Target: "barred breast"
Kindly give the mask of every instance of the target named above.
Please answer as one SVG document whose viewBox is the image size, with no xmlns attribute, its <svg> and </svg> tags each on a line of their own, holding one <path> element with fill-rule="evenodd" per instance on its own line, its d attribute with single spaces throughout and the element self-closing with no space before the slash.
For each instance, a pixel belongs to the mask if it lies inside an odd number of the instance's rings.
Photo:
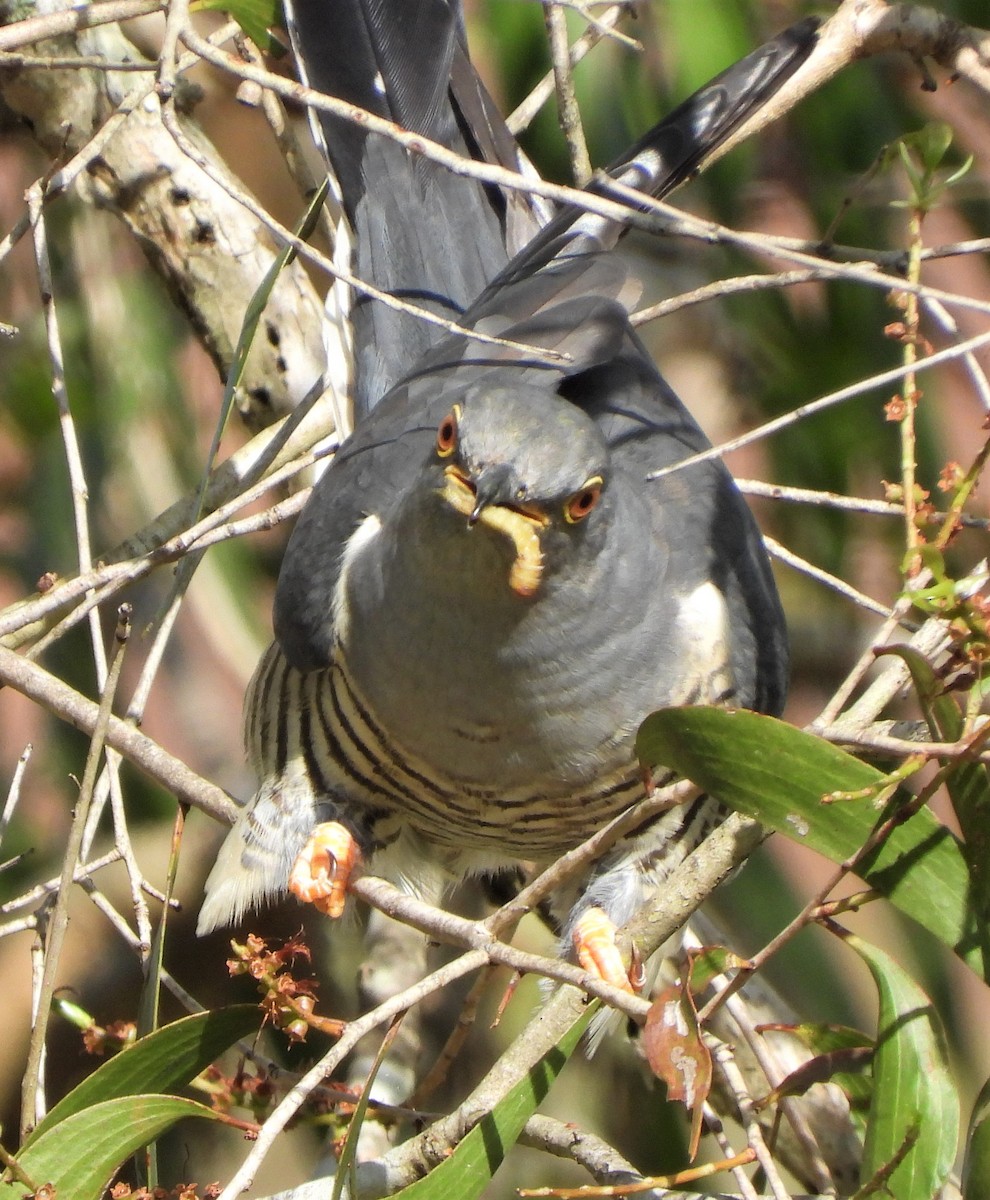
<svg viewBox="0 0 990 1200">
<path fill-rule="evenodd" d="M 315 798 L 324 797 L 337 804 L 358 809 L 376 838 L 387 837 L 388 816 L 400 816 L 429 842 L 442 846 L 491 852 L 494 860 L 554 858 L 587 837 L 642 795 L 642 777 L 630 752 L 618 756 L 616 764 L 597 778 L 576 787 L 561 779 L 532 780 L 528 786 L 501 788 L 458 776 L 455 763 L 429 763 L 408 747 L 400 746 L 379 723 L 356 683 L 339 648 L 329 669 L 301 673 L 289 665 L 274 644 L 262 658 L 247 696 L 245 738 L 254 768 L 262 781 L 304 775 Z"/>
</svg>

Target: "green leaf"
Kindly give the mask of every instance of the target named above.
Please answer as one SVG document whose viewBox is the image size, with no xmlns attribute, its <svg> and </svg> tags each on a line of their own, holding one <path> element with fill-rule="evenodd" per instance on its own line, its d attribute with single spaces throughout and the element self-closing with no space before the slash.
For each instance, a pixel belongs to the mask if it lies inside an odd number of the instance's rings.
<svg viewBox="0 0 990 1200">
<path fill-rule="evenodd" d="M 398 1032 L 405 1013 L 400 1013 L 392 1022 L 380 1044 L 370 1070 L 363 1084 L 348 1127 L 343 1148 L 339 1155 L 336 1172 L 334 1176 L 331 1200 L 339 1200 L 345 1193 L 345 1188 L 349 1189 L 351 1195 L 357 1195 L 358 1190 L 356 1173 L 358 1150 L 362 1127 L 366 1118 L 376 1078 Z"/>
<path fill-rule="evenodd" d="M 253 342 L 263 314 L 279 276 L 296 259 L 297 251 L 295 244 L 286 243 L 275 257 L 248 302 L 227 377 L 224 393 L 197 499 L 197 516 L 202 510 L 210 474 L 219 453 L 220 444 L 235 402 L 236 392 L 244 373 Z M 329 190 L 329 180 L 325 179 L 315 192 L 306 211 L 294 231 L 295 236 L 302 241 L 307 241 L 315 229 Z"/>
<path fill-rule="evenodd" d="M 60 1101 L 37 1126 L 25 1143 L 26 1148 L 71 1116 L 108 1100 L 135 1096 L 140 1093 L 165 1092 L 187 1084 L 237 1040 L 254 1033 L 259 1028 L 261 1013 L 257 1005 L 238 1005 L 212 1012 L 199 1013 L 175 1022 L 141 1039 L 103 1064 Z"/>
<path fill-rule="evenodd" d="M 964 838 L 963 852 L 970 870 L 973 902 L 978 915 L 986 922 L 990 921 L 990 770 L 982 763 L 959 761 L 947 775 L 946 786 Z M 901 657 L 908 667 L 933 739 L 945 742 L 956 742 L 964 735 L 963 715 L 954 696 L 945 693 L 943 684 L 926 658 L 910 646 L 890 646 L 885 652 Z"/>
<path fill-rule="evenodd" d="M 873 1068 L 873 1095 L 866 1133 L 860 1181 L 865 1185 L 900 1156 L 898 1164 L 883 1180 L 893 1200 L 928 1200 L 936 1195 L 949 1176 L 956 1154 L 960 1122 L 959 1103 L 949 1066 L 941 1026 L 931 1002 L 909 976 L 886 954 L 848 933 L 844 938 L 865 961 L 876 981 L 880 1002 L 877 1040 Z"/>
<path fill-rule="evenodd" d="M 883 786 L 885 775 L 833 745 L 773 718 L 748 712 L 702 707 L 682 707 L 655 712 L 640 726 L 636 751 L 645 767 L 667 766 L 702 787 L 723 802 L 841 864 L 860 848 L 881 817 L 893 813 L 904 798 L 896 795 L 881 814 L 870 800 L 851 800 L 823 805 L 822 796 L 835 791 L 855 792 Z M 990 933 L 972 905 L 968 867 L 958 840 L 925 808 L 894 829 L 887 841 L 857 868 L 857 874 L 956 952 L 981 978 L 990 979 Z"/>
<path fill-rule="evenodd" d="M 220 1114 L 196 1102 L 176 1097 L 156 1095 L 130 1095 L 100 1103 L 68 1117 L 36 1139 L 17 1157 L 18 1164 L 35 1185 L 52 1184 L 62 1200 L 99 1200 L 115 1172 L 124 1160 L 184 1117 L 196 1117 L 209 1120 L 224 1120 Z M 0 1183 L 0 1200 L 23 1200 L 26 1185 L 17 1181 Z"/>
<path fill-rule="evenodd" d="M 791 1034 L 797 1038 L 811 1051 L 818 1054 L 823 1054 L 850 1049 L 873 1047 L 873 1040 L 859 1030 L 846 1026 L 827 1023 L 806 1022 L 790 1025 L 760 1026 L 760 1031 L 770 1029 Z"/>
<path fill-rule="evenodd" d="M 961 165 L 944 180 L 943 187 L 948 188 L 952 186 L 958 182 L 968 174 L 972 167 L 974 162 L 974 154 L 969 154 Z"/>
<path fill-rule="evenodd" d="M 267 53 L 277 52 L 283 47 L 271 37 L 269 30 L 281 21 L 281 6 L 278 0 L 201 0 L 191 6 L 194 11 L 200 9 L 227 12 L 239 25 L 260 50 Z"/>
<path fill-rule="evenodd" d="M 575 1049 L 599 1005 L 593 1003 L 571 1027 L 552 1050 L 538 1063 L 507 1094 L 462 1140 L 451 1155 L 425 1177 L 396 1193 L 396 1200 L 474 1200 L 482 1194 L 507 1152 L 518 1138 L 526 1122 L 546 1096 L 552 1084 Z"/>
<path fill-rule="evenodd" d="M 781 1095 L 802 1094 L 811 1083 L 829 1080 L 841 1088 L 854 1110 L 865 1109 L 872 1094 L 872 1081 L 868 1069 L 872 1060 L 873 1040 L 855 1029 L 839 1025 L 818 1023 L 803 1023 L 791 1025 L 760 1025 L 759 1032 L 770 1030 L 789 1034 L 797 1038 L 814 1054 L 813 1058 L 792 1072 L 770 1094 L 775 1098 Z"/>
<path fill-rule="evenodd" d="M 690 970 L 689 983 L 691 991 L 698 996 L 716 977 L 729 971 L 747 967 L 748 961 L 723 945 L 703 946 L 696 951 L 689 953 Z"/>
<path fill-rule="evenodd" d="M 962 1175 L 963 1200 L 983 1200 L 990 1195 L 990 1079 L 982 1089 L 974 1105 L 967 1136 L 965 1159 Z"/>
<path fill-rule="evenodd" d="M 915 144 L 925 170 L 930 173 L 934 172 L 942 162 L 951 145 L 953 138 L 952 127 L 944 122 L 933 121 L 928 123 L 917 132 Z"/>
</svg>

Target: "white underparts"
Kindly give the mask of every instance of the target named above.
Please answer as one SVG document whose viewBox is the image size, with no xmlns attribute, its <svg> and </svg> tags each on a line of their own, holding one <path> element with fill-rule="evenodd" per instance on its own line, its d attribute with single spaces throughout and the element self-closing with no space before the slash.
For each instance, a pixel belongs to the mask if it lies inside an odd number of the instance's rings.
<svg viewBox="0 0 990 1200">
<path fill-rule="evenodd" d="M 335 591 L 332 601 L 332 624 L 338 641 L 346 645 L 349 631 L 349 613 L 347 601 L 347 578 L 350 567 L 360 556 L 381 530 L 382 524 L 378 516 L 370 513 L 361 523 L 347 541 L 343 553 Z"/>
</svg>

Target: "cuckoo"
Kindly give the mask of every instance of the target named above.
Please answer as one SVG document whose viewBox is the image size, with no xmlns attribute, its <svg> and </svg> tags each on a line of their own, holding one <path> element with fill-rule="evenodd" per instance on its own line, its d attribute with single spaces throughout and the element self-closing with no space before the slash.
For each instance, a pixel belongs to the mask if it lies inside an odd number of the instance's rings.
<svg viewBox="0 0 990 1200">
<path fill-rule="evenodd" d="M 277 586 L 273 643 L 259 664 L 245 700 L 246 745 L 260 786 L 228 836 L 209 878 L 199 931 L 239 919 L 249 908 L 290 891 L 334 917 L 343 911 L 349 877 L 363 865 L 433 900 L 464 874 L 498 872 L 521 862 L 547 864 L 641 798 L 644 784 L 633 750 L 636 728 L 650 711 L 674 704 L 714 702 L 778 714 L 786 697 L 787 649 L 783 616 L 759 530 L 726 468 L 714 458 L 653 477 L 710 446 L 696 422 L 665 382 L 629 320 L 640 286 L 615 250 L 623 222 L 573 206 L 549 215 L 519 189 L 496 186 L 344 116 L 322 111 L 318 131 L 339 187 L 358 279 L 458 324 L 454 332 L 365 293 L 353 301 L 354 429 L 315 488 L 289 540 Z M 468 59 L 461 14 L 453 0 L 293 0 L 290 21 L 302 80 L 473 162 L 529 171 Z M 802 22 L 748 56 L 680 106 L 609 169 L 610 178 L 652 196 L 663 196 L 787 80 L 815 43 L 815 22 Z M 666 813 L 620 843 L 557 906 L 563 942 L 587 968 L 617 986 L 630 986 L 613 934 L 720 815 L 716 801 L 706 797 Z M 608 178 L 590 185 L 592 196 L 609 197 Z"/>
</svg>

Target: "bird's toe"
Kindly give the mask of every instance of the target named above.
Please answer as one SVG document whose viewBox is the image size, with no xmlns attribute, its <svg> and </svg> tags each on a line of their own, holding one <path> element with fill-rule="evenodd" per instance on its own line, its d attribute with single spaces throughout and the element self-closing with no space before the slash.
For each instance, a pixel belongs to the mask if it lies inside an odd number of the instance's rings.
<svg viewBox="0 0 990 1200">
<path fill-rule="evenodd" d="M 616 943 L 616 926 L 600 907 L 591 907 L 578 918 L 573 930 L 572 939 L 576 955 L 581 966 L 608 984 L 629 992 L 635 992 L 635 981 L 641 976 L 641 965 L 634 959 L 631 966 L 627 966 Z"/>
<path fill-rule="evenodd" d="M 319 825 L 314 829 L 291 869 L 288 885 L 289 889 L 301 902 L 313 904 L 319 911 L 332 918 L 339 918 L 344 910 L 348 884 L 358 868 L 362 865 L 362 856 L 358 844 L 350 832 L 339 822 L 328 822 Z"/>
</svg>

